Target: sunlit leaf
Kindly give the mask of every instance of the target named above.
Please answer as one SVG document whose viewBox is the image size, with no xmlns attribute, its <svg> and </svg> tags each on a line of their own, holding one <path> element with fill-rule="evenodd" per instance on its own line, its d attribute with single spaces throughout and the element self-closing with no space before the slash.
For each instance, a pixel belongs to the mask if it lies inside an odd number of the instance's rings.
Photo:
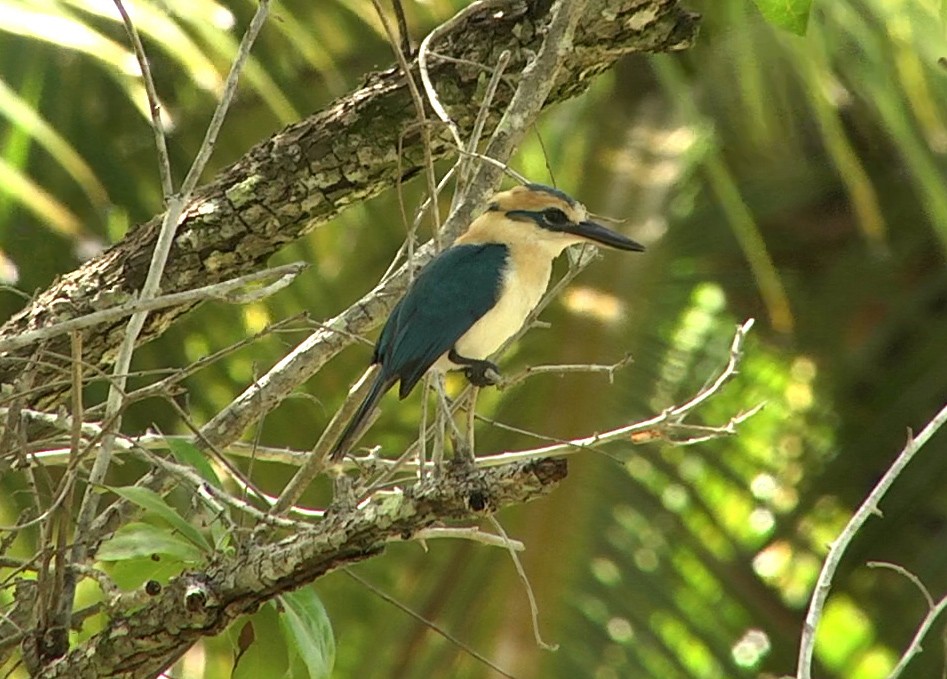
<svg viewBox="0 0 947 679">
<path fill-rule="evenodd" d="M 92 203 L 98 205 L 107 202 L 107 192 L 95 173 L 69 142 L 61 135 L 43 118 L 39 114 L 33 102 L 26 102 L 0 78 L 0 115 L 5 116 L 16 126 L 28 134 L 56 160 L 82 188 Z"/>
<path fill-rule="evenodd" d="M 206 552 L 212 552 L 212 547 L 202 533 L 185 519 L 158 494 L 148 488 L 133 486 L 108 488 L 113 492 L 161 518 L 193 544 Z"/>
<path fill-rule="evenodd" d="M 806 31 L 812 0 L 753 0 L 762 13 L 770 23 L 799 35 L 804 35 Z"/>
<path fill-rule="evenodd" d="M 141 522 L 133 522 L 120 527 L 99 549 L 95 557 L 102 561 L 122 561 L 135 558 L 149 558 L 155 555 L 167 556 L 179 561 L 194 563 L 202 561 L 203 554 L 194 544 L 169 528 L 164 528 Z"/>
<path fill-rule="evenodd" d="M 175 437 L 166 437 L 165 440 L 173 456 L 180 462 L 195 469 L 201 477 L 220 489 L 221 485 L 220 480 L 206 456 L 194 444 L 187 440 Z"/>
<path fill-rule="evenodd" d="M 0 23 L 0 30 L 48 42 L 59 47 L 79 51 L 95 59 L 105 62 L 114 68 L 129 74 L 137 73 L 137 65 L 131 52 L 123 46 L 92 28 L 90 24 L 79 21 L 62 11 L 42 11 L 37 8 L 7 3 L 3 7 L 3 19 Z M 48 7 L 49 10 L 63 9 L 53 4 Z"/>
<path fill-rule="evenodd" d="M 180 65 L 183 73 L 200 88 L 217 93 L 223 84 L 223 79 L 214 64 L 209 60 L 201 47 L 195 43 L 164 8 L 149 2 L 127 3 L 128 13 L 145 42 L 147 52 L 149 46 L 158 46 Z M 94 3 L 87 0 L 66 0 L 66 4 L 78 9 L 122 25 L 121 17 L 112 3 Z M 198 6 L 204 3 L 194 2 Z M 136 66 L 134 73 L 139 73 Z"/>
<path fill-rule="evenodd" d="M 141 587 L 150 580 L 154 580 L 164 585 L 187 568 L 201 562 L 200 556 L 197 560 L 178 558 L 170 554 L 161 554 L 153 552 L 144 556 L 107 561 L 101 560 L 102 568 L 106 571 L 117 587 L 127 591 Z"/>
<path fill-rule="evenodd" d="M 4 158 L 0 158 L 0 190 L 21 204 L 52 230 L 68 236 L 76 236 L 83 230 L 81 220 L 67 207 L 18 168 L 11 166 Z"/>
<path fill-rule="evenodd" d="M 321 601 L 312 587 L 305 588 L 284 594 L 279 597 L 284 609 L 280 617 L 280 622 L 287 640 L 287 647 L 299 654 L 308 670 L 310 679 L 327 679 L 331 677 L 335 656 L 335 643 L 331 624 Z"/>
<path fill-rule="evenodd" d="M 230 679 L 257 679 L 261 677 L 273 678 L 284 677 L 297 679 L 306 675 L 302 673 L 292 673 L 289 666 L 286 639 L 280 625 L 277 621 L 277 607 L 271 604 L 263 606 L 253 615 L 230 626 L 226 633 L 233 666 L 229 675 Z"/>
</svg>

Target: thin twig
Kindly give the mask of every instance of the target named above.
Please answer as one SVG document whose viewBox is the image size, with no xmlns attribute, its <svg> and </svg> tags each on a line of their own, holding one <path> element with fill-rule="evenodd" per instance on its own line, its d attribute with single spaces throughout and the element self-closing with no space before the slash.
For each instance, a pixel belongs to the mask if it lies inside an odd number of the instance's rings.
<svg viewBox="0 0 947 679">
<path fill-rule="evenodd" d="M 254 43 L 268 16 L 270 0 L 258 0 L 257 9 L 239 45 L 219 100 L 200 146 L 190 169 L 181 186 L 180 194 L 188 199 L 196 186 L 212 154 L 217 138 L 235 94 L 240 75 Z"/>
<path fill-rule="evenodd" d="M 797 679 L 811 679 L 811 668 L 815 645 L 816 633 L 832 583 L 836 571 L 849 544 L 870 516 L 879 514 L 879 502 L 904 469 L 927 442 L 947 421 L 947 405 L 945 405 L 930 421 L 916 437 L 909 433 L 906 445 L 878 483 L 874 487 L 833 543 L 824 561 L 812 595 L 801 637 L 796 675 Z M 924 621 L 929 624 L 934 622 L 930 615 Z"/>
<path fill-rule="evenodd" d="M 518 552 L 525 551 L 525 545 L 520 541 L 511 539 L 508 537 L 484 532 L 476 527 L 432 527 L 419 530 L 411 535 L 411 541 L 422 541 L 432 539 L 451 538 L 468 540 L 490 546 L 501 547 L 505 549 L 511 549 Z"/>
<path fill-rule="evenodd" d="M 921 644 L 924 639 L 937 619 L 947 607 L 947 597 L 943 597 L 929 611 L 917 629 L 915 635 L 912 639 L 909 645 L 902 655 L 897 664 L 887 676 L 887 679 L 898 679 L 901 675 L 911 660 L 923 650 Z"/>
<path fill-rule="evenodd" d="M 135 300 L 20 334 L 0 341 L 0 351 L 8 351 L 49 339 L 56 336 L 115 320 L 141 312 L 148 312 L 172 306 L 181 306 L 211 299 L 240 304 L 253 301 L 274 293 L 286 286 L 300 273 L 308 267 L 307 263 L 297 262 L 249 274 L 233 279 L 176 293 L 155 296 L 147 299 L 140 297 Z M 239 293 L 246 285 L 277 278 L 277 280 L 251 292 Z"/>
<path fill-rule="evenodd" d="M 507 679 L 516 679 L 512 674 L 507 673 L 487 658 L 440 626 L 417 613 L 357 574 L 350 568 L 346 567 L 340 570 L 383 600 L 392 605 L 443 637 L 475 659 Z"/>
<path fill-rule="evenodd" d="M 324 470 L 327 457 L 346 422 L 351 418 L 360 403 L 366 396 L 377 373 L 377 366 L 371 366 L 351 389 L 344 403 L 337 411 L 323 431 L 308 457 L 284 488 L 269 513 L 274 516 L 287 512 L 299 499 L 316 476 Z M 362 429 L 370 425 L 370 420 L 365 423 Z M 358 431 L 353 439 L 358 439 Z"/>
<path fill-rule="evenodd" d="M 433 238 L 438 250 L 441 246 L 441 220 L 437 202 L 437 195 L 436 177 L 431 146 L 431 137 L 423 102 L 413 76 L 405 54 L 399 46 L 397 37 L 392 29 L 378 0 L 371 0 L 382 24 L 396 58 L 403 73 L 417 114 L 422 136 L 428 192 L 432 200 L 432 214 L 434 218 Z"/>
<path fill-rule="evenodd" d="M 917 575 L 897 564 L 883 561 L 869 561 L 866 565 L 870 568 L 882 568 L 891 570 L 901 575 L 915 586 L 921 593 L 928 605 L 929 610 L 935 608 L 935 602 L 930 592 Z"/>
<path fill-rule="evenodd" d="M 509 378 L 501 381 L 497 388 L 504 390 L 512 387 L 531 377 L 542 374 L 551 374 L 560 375 L 570 373 L 605 373 L 610 383 L 614 380 L 614 373 L 630 364 L 633 360 L 630 354 L 626 354 L 623 358 L 612 364 L 565 364 L 530 366 Z"/>
<path fill-rule="evenodd" d="M 235 92 L 240 72 L 252 45 L 268 14 L 269 0 L 260 0 L 255 15 L 242 39 L 219 101 L 195 159 L 178 193 L 165 192 L 166 208 L 145 281 L 139 293 L 139 300 L 149 300 L 157 295 L 166 263 L 182 213 L 210 157 L 220 129 Z M 103 483 L 110 463 L 116 433 L 121 427 L 122 398 L 133 353 L 148 315 L 148 311 L 138 311 L 131 316 L 116 359 L 113 373 L 117 380 L 111 383 L 106 400 L 105 420 L 114 419 L 114 429 L 107 432 L 103 438 L 91 470 L 75 524 L 75 537 L 69 560 L 72 565 L 83 561 L 87 547 L 87 533 L 97 511 L 99 503 L 99 486 Z M 69 570 L 57 622 L 69 630 L 72 605 L 76 582 L 75 573 Z M 143 52 L 138 59 L 147 61 Z M 151 75 L 146 71 L 143 76 Z"/>
<path fill-rule="evenodd" d="M 64 602 L 63 599 L 68 590 L 66 586 L 67 568 L 67 543 L 73 508 L 75 487 L 81 458 L 82 424 L 84 418 L 83 395 L 82 349 L 82 334 L 74 331 L 71 336 L 71 346 L 73 354 L 71 400 L 72 405 L 70 439 L 70 463 L 61 479 L 58 492 L 64 498 L 57 511 L 52 514 L 51 523 L 56 525 L 57 541 L 55 553 L 55 571 L 54 590 L 50 597 L 50 610 L 63 612 L 68 605 L 71 609 L 71 602 Z"/>
<path fill-rule="evenodd" d="M 151 465 L 160 467 L 192 488 L 196 495 L 213 507 L 213 503 L 222 503 L 238 511 L 243 512 L 262 524 L 290 528 L 299 528 L 298 522 L 270 515 L 242 499 L 229 494 L 209 483 L 189 466 L 176 463 L 153 454 L 143 449 L 138 449 L 139 456 Z M 245 490 L 252 491 L 244 485 Z"/>
<path fill-rule="evenodd" d="M 503 74 L 511 58 L 510 50 L 505 50 L 499 55 L 497 63 L 487 87 L 466 148 L 467 153 L 462 156 L 459 174 L 459 182 L 462 187 L 468 181 L 471 168 L 471 161 L 476 153 L 484 127 L 489 116 L 490 106 L 496 93 L 497 88 L 502 79 Z M 459 191 L 455 196 L 455 200 L 459 200 Z"/>
<path fill-rule="evenodd" d="M 558 0 L 550 12 L 550 18 L 542 44 L 533 59 L 523 71 L 522 78 L 491 138 L 483 155 L 505 163 L 509 158 L 513 149 L 518 147 L 530 126 L 534 124 L 538 114 L 555 83 L 563 62 L 572 49 L 574 32 L 580 16 L 586 4 L 585 0 Z M 475 200 L 485 200 L 486 194 L 495 189 L 499 178 L 499 169 L 480 163 L 469 185 L 465 187 L 463 204 L 469 198 Z"/>
<path fill-rule="evenodd" d="M 531 585 L 520 560 L 512 546 L 508 546 L 508 550 L 518 575 L 523 583 L 527 596 L 530 608 L 533 631 L 535 640 L 538 646 L 544 650 L 551 651 L 555 651 L 559 649 L 559 644 L 549 644 L 542 639 L 539 629 L 539 612 L 535 597 Z M 502 538 L 509 543 L 509 538 L 499 521 L 492 515 L 487 518 Z"/>
<path fill-rule="evenodd" d="M 59 429 L 69 433 L 75 425 L 72 417 L 64 412 L 50 413 L 24 408 L 19 411 L 20 417 L 31 420 L 39 424 Z M 82 436 L 89 436 L 96 435 L 101 432 L 101 425 L 91 422 L 80 422 L 79 425 Z M 6 407 L 0 407 L 0 417 L 4 416 L 9 414 L 11 409 Z M 31 457 L 36 457 L 35 454 Z"/>
<path fill-rule="evenodd" d="M 754 323 L 752 318 L 737 328 L 731 347 L 728 363 L 713 382 L 702 389 L 693 397 L 683 404 L 669 408 L 660 414 L 649 419 L 613 429 L 607 432 L 531 450 L 512 452 L 478 458 L 477 462 L 478 466 L 491 466 L 497 464 L 503 464 L 516 460 L 536 459 L 540 457 L 562 454 L 574 449 L 591 447 L 621 439 L 634 440 L 635 435 L 648 431 L 680 425 L 683 418 L 721 390 L 724 385 L 736 374 L 746 335 Z M 742 416 L 741 421 L 759 411 L 758 406 Z M 731 433 L 725 426 L 720 434 Z"/>
<path fill-rule="evenodd" d="M 405 12 L 401 0 L 392 0 L 393 9 L 396 17 L 400 38 L 400 48 L 406 59 L 410 59 L 412 55 L 411 39 Z"/>
<path fill-rule="evenodd" d="M 258 461 L 275 462 L 298 467 L 310 456 L 310 452 L 277 447 L 257 446 L 243 442 L 235 442 L 221 452 L 224 454 L 247 458 L 255 456 Z M 116 454 L 126 453 L 137 447 L 149 450 L 167 450 L 170 441 L 179 440 L 194 443 L 194 436 L 168 436 L 156 434 L 145 434 L 137 437 L 122 437 L 116 440 Z M 44 450 L 31 454 L 30 458 L 45 465 L 53 466 L 67 464 L 71 450 L 67 447 Z M 90 427 L 96 426 L 86 423 L 84 433 L 88 435 Z"/>
<path fill-rule="evenodd" d="M 149 62 L 136 27 L 127 12 L 121 0 L 113 0 L 121 16 L 127 34 L 132 44 L 134 53 L 140 69 L 149 104 L 158 162 L 163 195 L 166 200 L 174 192 L 170 161 L 168 152 L 165 132 L 161 115 L 161 106 L 150 70 Z"/>
<path fill-rule="evenodd" d="M 458 149 L 464 148 L 464 144 L 460 135 L 458 126 L 450 117 L 442 104 L 432 83 L 427 66 L 427 57 L 431 42 L 450 30 L 453 26 L 466 12 L 462 11 L 450 20 L 438 26 L 429 33 L 421 42 L 418 53 L 418 65 L 422 83 L 429 103 L 437 116 L 448 128 Z M 471 5 L 466 11 L 468 12 L 476 6 Z M 475 7 L 479 11 L 480 7 Z"/>
<path fill-rule="evenodd" d="M 181 382 L 218 361 L 270 334 L 286 330 L 291 331 L 295 329 L 290 326 L 298 320 L 305 317 L 307 313 L 303 312 L 271 324 L 254 334 L 245 337 L 238 341 L 211 354 L 204 356 L 182 368 L 177 369 L 173 373 L 158 381 L 153 382 L 126 394 L 126 402 L 131 403 L 153 397 L 173 397 Z M 98 406 L 89 408 L 86 415 L 98 413 Z"/>
</svg>

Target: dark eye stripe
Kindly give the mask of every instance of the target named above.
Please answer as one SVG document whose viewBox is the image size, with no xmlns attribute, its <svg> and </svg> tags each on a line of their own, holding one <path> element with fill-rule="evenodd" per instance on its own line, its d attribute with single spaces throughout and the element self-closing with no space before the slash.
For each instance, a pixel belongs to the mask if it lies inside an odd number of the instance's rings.
<svg viewBox="0 0 947 679">
<path fill-rule="evenodd" d="M 559 208 L 548 208 L 542 211 L 543 219 L 548 225 L 560 227 L 570 223 L 570 220 L 566 214 Z"/>
<path fill-rule="evenodd" d="M 541 228 L 551 231 L 561 231 L 573 223 L 570 218 L 559 208 L 546 208 L 540 211 L 524 210 L 510 210 L 505 213 L 507 217 L 516 220 L 528 219 L 534 222 Z"/>
</svg>

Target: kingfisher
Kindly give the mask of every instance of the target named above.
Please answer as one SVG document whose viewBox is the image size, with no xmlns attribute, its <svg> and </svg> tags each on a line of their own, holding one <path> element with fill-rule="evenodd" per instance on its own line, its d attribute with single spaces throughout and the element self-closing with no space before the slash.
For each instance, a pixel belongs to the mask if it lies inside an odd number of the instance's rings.
<svg viewBox="0 0 947 679">
<path fill-rule="evenodd" d="M 567 247 L 587 241 L 626 251 L 644 251 L 643 245 L 588 219 L 587 208 L 560 190 L 540 184 L 526 184 L 495 194 L 484 213 L 473 221 L 466 232 L 422 268 L 387 320 L 374 349 L 371 363 L 380 365 L 368 393 L 329 454 L 334 461 L 346 454 L 383 396 L 399 381 L 399 399 L 404 399 L 428 371 L 461 370 L 475 387 L 493 384 L 500 371 L 488 358 L 521 328 L 547 289 L 554 261 Z"/>
</svg>

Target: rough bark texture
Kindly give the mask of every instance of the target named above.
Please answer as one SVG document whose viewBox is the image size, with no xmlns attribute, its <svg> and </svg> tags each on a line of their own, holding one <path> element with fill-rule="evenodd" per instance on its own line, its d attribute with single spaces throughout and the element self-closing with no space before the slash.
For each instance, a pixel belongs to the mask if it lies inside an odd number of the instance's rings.
<svg viewBox="0 0 947 679">
<path fill-rule="evenodd" d="M 398 143 L 402 136 L 401 179 L 419 173 L 424 156 L 405 79 L 394 69 L 372 75 L 363 87 L 326 108 L 264 140 L 198 192 L 186 208 L 162 282 L 162 292 L 169 293 L 224 280 L 261 268 L 276 249 L 335 217 L 345 207 L 393 186 L 399 178 Z M 682 9 L 676 0 L 592 0 L 576 33 L 575 48 L 547 104 L 582 93 L 594 78 L 627 53 L 677 50 L 689 46 L 697 31 L 697 16 Z M 132 230 L 121 242 L 73 272 L 59 278 L 0 329 L 1 339 L 131 300 L 144 281 L 160 223 L 160 215 Z M 513 54 L 507 73 L 515 80 L 540 42 L 549 2 L 510 0 L 501 11 L 495 6 L 460 23 L 432 48 L 437 53 L 479 64 L 492 65 L 504 49 Z M 470 131 L 488 76 L 483 69 L 432 58 L 431 74 L 444 104 L 464 134 Z M 45 344 L 44 360 L 33 366 L 33 384 L 40 385 L 23 405 L 48 408 L 61 402 L 68 389 L 68 337 L 58 337 Z M 113 359 L 126 323 L 122 321 L 88 330 L 82 338 L 86 363 L 106 370 Z M 0 356 L 0 385 L 13 385 L 39 347 L 31 346 Z M 143 343 L 157 336 L 190 307 L 179 307 L 152 313 L 139 341 Z M 492 105 L 493 122 L 507 104 L 513 88 L 501 86 Z M 451 152 L 446 135 L 436 136 L 433 152 L 437 159 Z"/>
<path fill-rule="evenodd" d="M 105 629 L 58 660 L 36 672 L 36 677 L 72 679 L 111 677 L 138 679 L 157 675 L 180 657 L 199 637 L 217 634 L 240 615 L 253 612 L 262 604 L 281 593 L 304 585 L 332 570 L 378 554 L 393 540 L 409 539 L 414 532 L 446 520 L 474 521 L 507 505 L 524 503 L 551 491 L 568 472 L 565 460 L 544 460 L 487 469 L 459 477 L 448 474 L 428 484 L 412 487 L 404 494 L 376 497 L 361 509 L 330 514 L 310 530 L 294 534 L 275 544 L 265 538 L 274 530 L 265 526 L 259 533 L 265 539 L 242 546 L 236 557 L 220 556 L 203 569 L 182 574 L 142 606 L 137 600 L 110 612 L 110 621 Z"/>
</svg>

